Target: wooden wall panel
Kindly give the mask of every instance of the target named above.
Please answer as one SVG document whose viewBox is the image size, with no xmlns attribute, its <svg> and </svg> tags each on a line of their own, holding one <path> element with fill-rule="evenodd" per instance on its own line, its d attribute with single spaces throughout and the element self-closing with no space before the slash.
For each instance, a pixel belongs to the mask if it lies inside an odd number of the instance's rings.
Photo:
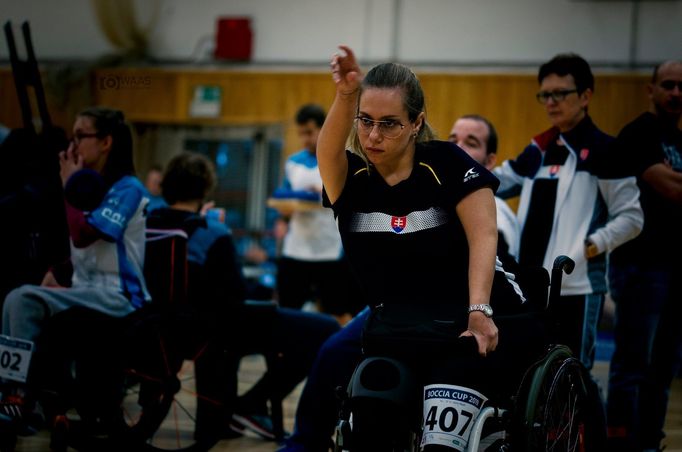
<svg viewBox="0 0 682 452">
<path fill-rule="evenodd" d="M 517 154 L 529 140 L 531 135 L 547 127 L 544 114 L 540 105 L 535 103 L 536 84 L 533 76 L 517 75 L 501 75 L 479 74 L 466 75 L 446 74 L 418 74 L 426 94 L 427 116 L 441 139 L 446 139 L 455 119 L 466 114 L 479 114 L 488 118 L 495 125 L 499 138 L 498 159 L 510 158 Z"/>
<path fill-rule="evenodd" d="M 162 124 L 235 125 L 280 123 L 284 125 L 284 150 L 286 155 L 299 149 L 293 118 L 297 109 L 304 103 L 315 102 L 328 109 L 335 91 L 328 72 L 219 70 L 171 68 L 122 68 L 96 71 L 91 79 L 93 103 L 122 109 L 132 122 Z M 528 143 L 531 137 L 548 127 L 543 107 L 534 100 L 538 89 L 535 74 L 468 74 L 417 72 L 426 93 L 427 118 L 442 139 L 446 139 L 454 119 L 463 114 L 476 113 L 486 116 L 495 124 L 499 137 L 499 160 L 513 157 Z M 596 92 L 589 109 L 596 123 L 608 133 L 615 134 L 625 124 L 647 108 L 646 84 L 648 76 L 621 74 L 596 74 Z M 217 119 L 190 118 L 189 105 L 196 85 L 216 85 L 222 88 L 221 114 Z M 0 122 L 15 127 L 20 123 L 12 79 L 7 67 L 0 70 Z"/>
<path fill-rule="evenodd" d="M 177 72 L 151 68 L 102 70 L 94 72 L 92 83 L 94 104 L 115 108 L 122 110 L 130 121 L 156 123 L 173 123 L 182 122 L 184 118 L 181 113 L 184 107 L 184 99 L 180 88 L 182 79 Z M 208 78 L 213 75 L 207 74 Z"/>
<path fill-rule="evenodd" d="M 13 77 L 11 72 L 5 70 L 0 72 L 0 122 L 7 127 L 12 128 L 21 127 L 22 123 Z"/>
<path fill-rule="evenodd" d="M 11 71 L 7 68 L 0 68 L 0 124 L 10 128 L 18 128 L 23 126 L 21 114 L 19 106 L 13 77 Z M 72 122 L 71 118 L 67 119 L 69 115 L 64 108 L 57 106 L 52 96 L 47 91 L 46 99 L 53 124 L 60 127 L 70 129 Z M 32 110 L 37 117 L 38 110 L 33 90 L 29 90 L 29 98 Z"/>
</svg>

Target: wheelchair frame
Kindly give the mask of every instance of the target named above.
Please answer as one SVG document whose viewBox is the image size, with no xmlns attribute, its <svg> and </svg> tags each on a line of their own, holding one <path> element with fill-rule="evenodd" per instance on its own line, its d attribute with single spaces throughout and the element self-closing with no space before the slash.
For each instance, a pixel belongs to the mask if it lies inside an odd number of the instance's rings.
<svg viewBox="0 0 682 452">
<path fill-rule="evenodd" d="M 489 421 L 498 419 L 504 427 L 505 440 L 495 451 L 547 451 L 578 452 L 604 450 L 606 430 L 601 400 L 587 369 L 572 354 L 568 347 L 561 345 L 550 345 L 545 355 L 528 368 L 513 400 L 512 406 L 506 409 L 498 406 L 484 406 L 472 424 L 466 452 L 479 452 L 484 425 Z M 354 373 L 346 393 L 342 395 L 342 407 L 340 419 L 336 429 L 335 452 L 364 450 L 361 444 L 355 444 L 359 438 L 354 438 L 350 418 L 353 409 L 349 406 L 353 396 L 353 390 L 367 398 L 367 390 L 357 391 L 361 371 L 368 361 L 376 359 L 395 361 L 384 357 L 373 357 L 364 359 Z M 548 302 L 543 308 L 559 297 L 563 273 L 570 274 L 576 264 L 567 256 L 558 256 L 553 264 Z M 385 450 L 419 450 L 421 432 L 412 432 L 411 438 L 398 448 L 391 446 Z M 407 391 L 402 386 L 398 392 L 384 391 L 377 394 L 378 399 L 388 400 L 391 396 L 399 398 Z M 398 363 L 397 367 L 405 372 L 404 366 Z M 401 380 L 401 386 L 412 384 Z"/>
<path fill-rule="evenodd" d="M 56 452 L 65 451 L 70 447 L 80 450 L 116 451 L 120 450 L 201 452 L 209 450 L 220 438 L 196 439 L 196 414 L 187 408 L 188 397 L 208 399 L 196 391 L 193 371 L 185 362 L 200 359 L 209 342 L 189 347 L 177 333 L 195 318 L 181 308 L 187 301 L 188 266 L 187 261 L 187 235 L 183 230 L 147 228 L 145 275 L 154 302 L 124 318 L 114 318 L 85 307 L 64 311 L 56 321 L 52 319 L 49 327 L 60 340 L 54 344 L 56 358 L 50 364 L 79 363 L 83 354 L 97 353 L 114 362 L 103 372 L 116 373 L 113 378 L 120 387 L 120 396 L 115 402 L 111 396 L 105 400 L 104 407 L 98 405 L 102 400 L 85 400 L 91 409 L 84 414 L 76 404 L 80 401 L 73 398 L 75 386 L 59 386 L 55 388 L 39 387 L 41 401 L 49 406 L 50 413 L 63 420 L 51 429 L 50 449 Z M 271 397 L 270 402 L 275 437 L 279 440 L 284 437 L 281 399 Z M 265 356 L 268 370 L 278 372 L 280 358 L 275 353 Z M 66 412 L 74 407 L 81 416 L 81 421 L 66 420 Z M 72 347 L 83 332 L 82 326 L 86 327 L 88 340 L 79 347 Z M 0 432 L 0 440 L 16 438 L 16 432 Z M 103 413 L 106 420 L 98 428 L 104 430 L 95 432 L 87 425 L 100 423 Z M 90 345 L 95 343 L 99 350 L 93 352 Z M 60 334 L 64 328 L 71 334 Z"/>
</svg>

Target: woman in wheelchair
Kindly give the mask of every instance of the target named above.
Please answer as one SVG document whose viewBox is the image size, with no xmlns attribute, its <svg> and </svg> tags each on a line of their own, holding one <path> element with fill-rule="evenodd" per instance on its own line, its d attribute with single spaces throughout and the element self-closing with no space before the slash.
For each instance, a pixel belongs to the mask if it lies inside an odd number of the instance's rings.
<svg viewBox="0 0 682 452">
<path fill-rule="evenodd" d="M 73 127 L 73 139 L 68 148 L 59 155 L 61 179 L 69 200 L 65 202 L 71 243 L 71 260 L 52 267 L 46 274 L 40 286 L 24 285 L 10 292 L 4 302 L 2 318 L 2 334 L 33 342 L 38 338 L 47 319 L 70 308 L 83 306 L 113 317 L 123 317 L 141 307 L 149 300 L 142 272 L 145 241 L 145 207 L 148 201 L 145 190 L 139 180 L 134 177 L 132 135 L 121 111 L 102 108 L 89 108 L 79 113 Z M 6 383 L 0 408 L 0 420 L 12 423 L 29 420 L 34 412 L 34 395 L 22 383 Z M 29 385 L 37 377 L 38 372 L 28 372 Z"/>
<path fill-rule="evenodd" d="M 429 423 L 433 433 L 421 437 L 424 450 L 461 449 L 465 434 L 458 434 L 465 422 L 449 431 L 455 411 L 462 420 L 469 412 L 477 411 L 496 386 L 494 350 L 498 347 L 498 327 L 492 317 L 493 309 L 519 309 L 524 299 L 520 289 L 496 261 L 497 229 L 493 193 L 498 183 L 495 177 L 453 143 L 435 141 L 425 116 L 424 96 L 419 81 L 408 67 L 396 64 L 380 64 L 363 76 L 351 49 L 342 46 L 343 54 L 334 56 L 331 64 L 336 96 L 318 141 L 318 159 L 325 190 L 325 205 L 332 208 L 338 223 L 345 250 L 364 288 L 368 304 L 374 307 L 364 329 L 364 350 L 366 354 L 398 357 L 418 373 L 418 378 L 425 391 L 420 403 L 424 406 L 425 420 L 450 416 L 447 424 Z M 372 414 L 353 423 L 356 428 L 380 429 L 384 418 L 379 414 Z M 368 434 L 362 437 L 370 442 L 374 439 L 385 444 L 386 437 Z M 365 444 L 367 450 L 382 450 L 382 444 Z M 345 151 L 346 139 L 350 134 L 351 151 Z M 503 334 L 499 339 L 502 344 L 511 339 Z"/>
</svg>

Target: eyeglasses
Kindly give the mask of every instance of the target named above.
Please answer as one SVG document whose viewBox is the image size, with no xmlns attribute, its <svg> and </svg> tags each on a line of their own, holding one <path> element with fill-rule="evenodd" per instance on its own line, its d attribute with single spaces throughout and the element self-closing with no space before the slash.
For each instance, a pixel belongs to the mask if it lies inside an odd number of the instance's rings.
<svg viewBox="0 0 682 452">
<path fill-rule="evenodd" d="M 564 100 L 568 95 L 573 93 L 577 93 L 577 89 L 564 89 L 562 90 L 557 90 L 549 92 L 550 91 L 541 91 L 536 94 L 536 98 L 540 104 L 545 104 L 550 97 L 554 102 L 559 102 Z"/>
<path fill-rule="evenodd" d="M 76 146 L 78 146 L 82 140 L 86 138 L 91 138 L 98 137 L 101 135 L 98 133 L 75 133 L 73 137 L 73 141 Z"/>
<path fill-rule="evenodd" d="M 377 126 L 382 136 L 389 139 L 394 139 L 399 137 L 406 125 L 394 120 L 373 120 L 363 116 L 357 116 L 355 119 L 359 131 L 366 134 L 370 134 L 374 128 L 375 124 Z"/>
<path fill-rule="evenodd" d="M 682 92 L 682 81 L 666 80 L 665 80 L 660 83 L 660 87 L 667 91 L 672 91 L 677 86 L 678 90 Z"/>
</svg>

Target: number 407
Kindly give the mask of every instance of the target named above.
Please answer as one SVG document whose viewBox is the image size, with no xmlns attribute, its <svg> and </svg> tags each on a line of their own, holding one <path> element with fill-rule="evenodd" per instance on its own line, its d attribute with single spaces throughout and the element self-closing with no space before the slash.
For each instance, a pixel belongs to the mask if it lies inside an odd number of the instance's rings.
<svg viewBox="0 0 682 452">
<path fill-rule="evenodd" d="M 445 407 L 438 416 L 438 406 L 432 406 L 426 416 L 425 425 L 429 430 L 434 430 L 437 424 L 440 431 L 447 433 L 453 432 L 456 428 L 458 424 L 460 416 L 465 419 L 460 431 L 456 435 L 463 437 L 473 418 L 473 413 L 463 410 L 459 411 L 453 407 Z"/>
</svg>

